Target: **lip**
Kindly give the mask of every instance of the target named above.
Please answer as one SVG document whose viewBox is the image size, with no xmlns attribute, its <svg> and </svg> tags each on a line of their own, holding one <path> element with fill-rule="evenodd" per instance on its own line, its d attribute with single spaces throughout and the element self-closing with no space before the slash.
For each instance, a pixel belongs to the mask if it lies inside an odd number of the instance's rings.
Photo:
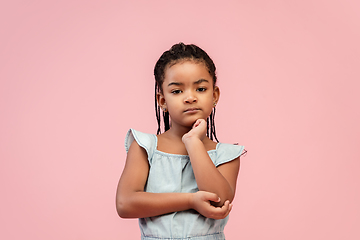
<svg viewBox="0 0 360 240">
<path fill-rule="evenodd" d="M 191 113 L 196 112 L 200 110 L 200 108 L 189 108 L 184 111 L 186 113 Z"/>
</svg>

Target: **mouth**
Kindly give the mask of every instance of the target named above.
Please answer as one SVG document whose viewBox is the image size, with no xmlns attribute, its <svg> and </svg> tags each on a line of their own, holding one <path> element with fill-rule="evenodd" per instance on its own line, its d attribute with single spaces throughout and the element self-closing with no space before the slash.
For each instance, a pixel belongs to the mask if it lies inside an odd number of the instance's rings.
<svg viewBox="0 0 360 240">
<path fill-rule="evenodd" d="M 189 108 L 187 109 L 183 112 L 188 113 L 195 112 L 200 110 L 200 108 Z"/>
</svg>

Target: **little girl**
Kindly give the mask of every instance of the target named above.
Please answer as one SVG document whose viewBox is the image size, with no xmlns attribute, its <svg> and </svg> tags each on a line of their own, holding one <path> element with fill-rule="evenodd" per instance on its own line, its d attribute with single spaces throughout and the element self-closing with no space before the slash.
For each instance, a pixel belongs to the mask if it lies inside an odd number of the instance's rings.
<svg viewBox="0 0 360 240">
<path fill-rule="evenodd" d="M 228 219 L 228 215 L 232 207 L 231 203 L 234 197 L 241 156 L 244 150 L 243 146 L 222 143 L 218 143 L 215 131 L 214 118 L 216 105 L 219 99 L 220 92 L 216 84 L 215 65 L 207 53 L 196 45 L 175 44 L 169 51 L 164 52 L 156 64 L 154 71 L 156 83 L 155 88 L 155 104 L 158 127 L 157 135 L 144 133 L 131 129 L 127 133 L 125 143 L 127 154 L 126 163 L 118 185 L 116 200 L 116 205 L 119 216 L 123 218 L 138 218 L 141 231 L 141 239 L 146 240 L 182 239 L 211 240 L 225 239 L 223 231 Z M 163 113 L 165 132 L 161 134 L 160 127 L 160 107 Z"/>
</svg>

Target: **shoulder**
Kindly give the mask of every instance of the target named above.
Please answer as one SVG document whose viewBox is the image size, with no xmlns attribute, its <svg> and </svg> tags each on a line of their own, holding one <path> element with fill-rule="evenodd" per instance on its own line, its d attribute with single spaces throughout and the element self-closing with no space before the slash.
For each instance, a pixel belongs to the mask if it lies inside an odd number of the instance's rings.
<svg viewBox="0 0 360 240">
<path fill-rule="evenodd" d="M 156 135 L 147 133 L 144 133 L 131 128 L 128 131 L 125 138 L 125 148 L 127 152 L 128 152 L 131 145 L 134 140 L 138 145 L 146 150 L 148 157 L 150 159 L 153 153 L 156 148 L 157 143 L 157 139 Z"/>
<path fill-rule="evenodd" d="M 232 144 L 224 143 L 218 143 L 216 146 L 216 154 L 215 165 L 218 166 L 222 164 L 233 160 L 236 159 L 241 156 L 244 152 L 244 146 Z"/>
</svg>

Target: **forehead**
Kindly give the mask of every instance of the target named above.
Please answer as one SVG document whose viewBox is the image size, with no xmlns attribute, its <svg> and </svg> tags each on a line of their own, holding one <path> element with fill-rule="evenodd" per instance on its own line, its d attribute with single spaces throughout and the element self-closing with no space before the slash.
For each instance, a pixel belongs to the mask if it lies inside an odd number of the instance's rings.
<svg viewBox="0 0 360 240">
<path fill-rule="evenodd" d="M 200 79 L 205 79 L 212 83 L 212 78 L 210 74 L 206 65 L 201 61 L 184 60 L 168 66 L 165 70 L 164 79 L 164 84 L 165 82 L 176 81 L 197 81 Z"/>
</svg>

